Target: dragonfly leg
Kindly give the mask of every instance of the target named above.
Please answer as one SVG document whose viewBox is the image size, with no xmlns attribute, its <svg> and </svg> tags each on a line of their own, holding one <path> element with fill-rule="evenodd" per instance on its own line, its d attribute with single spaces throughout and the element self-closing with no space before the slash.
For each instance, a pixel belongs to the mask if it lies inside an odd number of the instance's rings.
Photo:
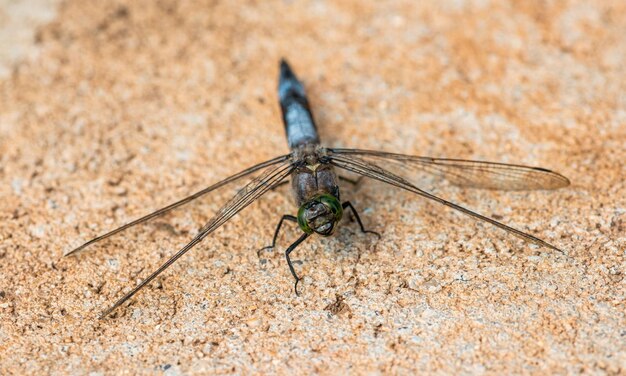
<svg viewBox="0 0 626 376">
<path fill-rule="evenodd" d="M 350 208 L 356 220 L 359 225 L 362 232 L 365 233 L 370 233 L 375 235 L 380 239 L 381 239 L 381 235 L 377 232 L 368 230 L 365 229 L 363 224 L 358 213 L 352 204 L 348 201 L 347 201 L 342 204 L 343 209 Z"/>
<path fill-rule="evenodd" d="M 337 177 L 341 180 L 351 184 L 354 186 L 355 186 L 359 185 L 363 178 L 363 176 L 359 176 L 356 180 L 345 177 L 340 175 L 340 176 Z"/>
<path fill-rule="evenodd" d="M 291 273 L 295 279 L 294 290 L 297 296 L 299 296 L 299 293 L 297 289 L 298 284 L 300 280 L 300 279 L 296 273 L 290 258 L 290 253 L 302 242 L 310 235 L 306 233 L 304 233 L 301 237 L 297 239 L 294 243 L 289 246 L 285 253 L 288 265 L 290 269 Z"/>
<path fill-rule="evenodd" d="M 297 222 L 297 218 L 295 216 L 289 215 L 283 215 L 278 224 L 275 230 L 273 237 L 272 244 L 268 246 L 262 248 L 257 251 L 257 254 L 259 258 L 262 251 L 273 249 L 275 247 L 277 238 L 283 223 L 286 219 L 287 220 L 298 223 Z"/>
</svg>

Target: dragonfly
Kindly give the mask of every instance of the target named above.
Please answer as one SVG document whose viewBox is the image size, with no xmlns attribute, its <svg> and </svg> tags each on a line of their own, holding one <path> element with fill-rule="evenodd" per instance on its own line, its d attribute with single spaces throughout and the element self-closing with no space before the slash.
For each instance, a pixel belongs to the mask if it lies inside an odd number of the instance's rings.
<svg viewBox="0 0 626 376">
<path fill-rule="evenodd" d="M 180 200 L 88 241 L 65 255 L 73 255 L 93 244 L 108 238 L 129 228 L 161 216 L 181 206 L 189 203 L 221 187 L 245 178 L 250 179 L 217 212 L 188 243 L 176 252 L 159 267 L 100 314 L 99 318 L 105 318 L 131 298 L 190 250 L 248 206 L 272 189 L 290 181 L 293 197 L 298 208 L 296 215 L 286 214 L 278 221 L 271 244 L 263 249 L 274 249 L 284 222 L 294 222 L 302 233 L 284 252 L 289 269 L 295 281 L 294 289 L 297 296 L 299 277 L 291 260 L 291 253 L 310 236 L 317 235 L 328 237 L 334 233 L 345 212 L 349 210 L 363 233 L 372 233 L 380 238 L 380 234 L 366 230 L 354 205 L 349 201 L 341 201 L 339 182 L 343 176 L 337 174 L 337 170 L 382 182 L 453 209 L 477 220 L 486 222 L 526 241 L 565 254 L 561 249 L 535 236 L 517 229 L 440 197 L 419 187 L 411 177 L 417 172 L 425 173 L 448 181 L 454 185 L 463 187 L 498 190 L 545 190 L 566 187 L 571 183 L 563 175 L 544 168 L 492 162 L 407 155 L 382 151 L 344 148 L 330 148 L 322 146 L 304 86 L 285 60 L 281 58 L 279 70 L 278 95 L 290 153 L 259 163 Z"/>
</svg>

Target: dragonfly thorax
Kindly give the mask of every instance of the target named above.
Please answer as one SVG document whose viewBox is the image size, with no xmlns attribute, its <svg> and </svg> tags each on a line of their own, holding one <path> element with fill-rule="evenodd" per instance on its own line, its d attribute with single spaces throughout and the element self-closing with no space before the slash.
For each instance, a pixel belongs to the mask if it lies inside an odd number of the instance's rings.
<svg viewBox="0 0 626 376">
<path fill-rule="evenodd" d="M 343 209 L 341 204 L 337 198 L 329 194 L 322 194 L 312 198 L 300 206 L 297 218 L 299 226 L 304 232 L 309 234 L 316 233 L 323 236 L 329 236 L 333 233 L 336 224 L 342 217 L 343 213 Z"/>
</svg>

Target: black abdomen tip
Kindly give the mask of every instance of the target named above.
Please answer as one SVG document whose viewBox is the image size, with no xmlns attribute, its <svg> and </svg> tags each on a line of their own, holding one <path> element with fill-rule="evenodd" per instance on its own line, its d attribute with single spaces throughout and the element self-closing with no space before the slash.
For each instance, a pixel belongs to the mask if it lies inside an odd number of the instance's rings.
<svg viewBox="0 0 626 376">
<path fill-rule="evenodd" d="M 280 60 L 280 70 L 278 90 L 279 92 L 279 97 L 282 102 L 286 100 L 291 97 L 300 97 L 305 100 L 305 95 L 304 88 L 302 84 L 298 79 L 285 59 L 284 58 Z"/>
<path fill-rule="evenodd" d="M 288 63 L 284 58 L 281 58 L 280 63 L 280 80 L 291 79 L 295 79 L 296 77 Z"/>
</svg>

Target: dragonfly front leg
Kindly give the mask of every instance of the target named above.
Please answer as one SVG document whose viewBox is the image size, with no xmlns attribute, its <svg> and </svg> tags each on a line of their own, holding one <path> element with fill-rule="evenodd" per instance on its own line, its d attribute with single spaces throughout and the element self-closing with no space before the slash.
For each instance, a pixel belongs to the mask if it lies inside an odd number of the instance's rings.
<svg viewBox="0 0 626 376">
<path fill-rule="evenodd" d="M 297 219 L 295 216 L 289 215 L 283 215 L 278 224 L 275 230 L 275 232 L 273 236 L 272 244 L 268 246 L 262 248 L 257 251 L 258 258 L 259 257 L 260 257 L 261 252 L 267 250 L 273 249 L 275 247 L 278 235 L 282 226 L 283 222 L 286 220 L 291 221 L 297 223 Z"/>
<path fill-rule="evenodd" d="M 303 235 L 292 244 L 289 246 L 285 253 L 288 265 L 292 274 L 296 281 L 294 285 L 294 290 L 297 296 L 299 296 L 299 294 L 297 288 L 300 279 L 296 273 L 290 258 L 290 253 L 302 242 L 310 235 L 306 233 L 303 234 Z"/>
<path fill-rule="evenodd" d="M 360 228 L 363 233 L 370 233 L 375 235 L 380 239 L 381 239 L 381 235 L 377 232 L 368 230 L 365 229 L 363 224 L 360 218 L 358 213 L 352 204 L 348 201 L 347 201 L 342 204 L 343 209 L 350 208 L 358 224 L 359 224 Z"/>
</svg>

